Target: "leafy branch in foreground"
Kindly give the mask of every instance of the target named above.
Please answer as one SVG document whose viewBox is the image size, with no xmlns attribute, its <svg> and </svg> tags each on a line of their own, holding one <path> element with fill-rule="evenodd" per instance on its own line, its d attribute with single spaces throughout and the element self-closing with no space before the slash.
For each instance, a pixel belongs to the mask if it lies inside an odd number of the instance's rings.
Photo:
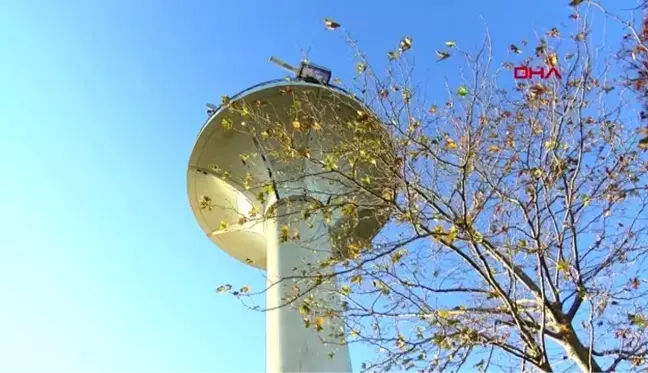
<svg viewBox="0 0 648 373">
<path fill-rule="evenodd" d="M 333 251 L 342 254 L 299 270 L 289 278 L 295 292 L 284 305 L 297 308 L 304 318 L 304 326 L 321 331 L 330 318 L 345 318 L 348 342 L 376 346 L 375 358 L 363 364 L 363 370 L 457 370 L 466 365 L 478 370 L 569 370 L 575 366 L 584 371 L 640 371 L 648 367 L 648 318 L 645 256 L 648 249 L 646 162 L 642 118 L 633 114 L 636 98 L 645 100 L 646 39 L 629 24 L 621 24 L 635 36 L 630 60 L 637 77 L 627 77 L 628 65 L 615 65 L 614 52 L 607 56 L 590 41 L 588 13 L 598 12 L 615 19 L 594 1 L 575 5 L 572 30 L 550 29 L 529 52 L 515 46 L 512 61 L 493 67 L 493 49 L 489 35 L 477 54 L 464 51 L 452 41 L 445 44 L 450 52 L 436 52 L 444 63 L 464 64 L 471 74 L 445 87 L 446 97 L 435 96 L 436 103 L 425 100 L 413 78 L 413 67 L 407 55 L 415 50 L 411 37 L 404 37 L 387 56 L 387 70 L 378 73 L 350 36 L 346 38 L 357 60 L 355 84 L 350 87 L 376 114 L 359 110 L 352 120 L 326 121 L 341 103 L 324 106 L 313 96 L 284 92 L 292 101 L 287 124 L 255 110 L 265 103 L 229 103 L 231 110 L 256 125 L 231 131 L 251 131 L 278 164 L 302 165 L 299 172 L 278 172 L 275 185 L 258 185 L 248 178 L 239 182 L 259 190 L 258 199 L 263 200 L 275 190 L 290 188 L 301 180 L 317 178 L 335 187 L 304 191 L 327 203 L 310 203 L 294 213 L 298 221 L 309 221 L 319 215 L 339 233 L 357 226 L 370 217 L 362 211 L 373 210 L 389 223 L 374 240 L 332 239 Z M 563 79 L 513 81 L 511 70 L 515 63 L 559 68 Z M 318 303 L 310 294 L 335 282 L 340 305 Z M 282 239 L 300 241 L 289 225 L 282 229 Z M 316 148 L 302 147 L 304 135 L 320 139 Z M 337 32 L 341 26 L 328 18 L 324 26 Z M 236 291 L 237 296 L 254 296 L 247 289 Z M 256 211 L 252 219 L 274 218 Z M 248 162 L 258 155 L 241 155 Z M 340 335 L 321 337 L 337 341 Z M 219 290 L 231 291 L 229 284 Z"/>
</svg>

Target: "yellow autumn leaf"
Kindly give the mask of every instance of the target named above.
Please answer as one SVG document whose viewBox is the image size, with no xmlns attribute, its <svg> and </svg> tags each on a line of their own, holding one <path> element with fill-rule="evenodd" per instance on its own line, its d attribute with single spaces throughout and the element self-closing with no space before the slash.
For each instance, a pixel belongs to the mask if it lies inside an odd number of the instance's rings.
<svg viewBox="0 0 648 373">
<path fill-rule="evenodd" d="M 404 254 L 405 253 L 401 250 L 399 250 L 391 256 L 391 260 L 392 264 L 396 264 L 397 263 L 403 258 Z"/>
<path fill-rule="evenodd" d="M 401 349 L 404 349 L 406 345 L 404 337 L 400 335 L 398 335 L 396 343 L 397 347 Z"/>
<path fill-rule="evenodd" d="M 551 37 L 552 37 L 556 38 L 560 36 L 560 34 L 559 30 L 555 27 L 554 27 L 549 31 L 546 33 Z"/>
<path fill-rule="evenodd" d="M 447 234 L 446 239 L 449 243 L 453 243 L 456 239 L 458 233 L 458 229 L 455 225 L 451 226 Z"/>
<path fill-rule="evenodd" d="M 250 114 L 250 112 L 247 106 L 244 106 L 242 109 L 241 114 L 242 116 L 246 116 Z"/>
<path fill-rule="evenodd" d="M 561 272 L 568 272 L 569 268 L 569 263 L 568 263 L 564 260 L 559 260 L 556 265 L 558 271 Z"/>
<path fill-rule="evenodd" d="M 363 121 L 369 118 L 369 116 L 366 112 L 361 110 L 357 110 L 357 118 L 359 121 Z"/>
<path fill-rule="evenodd" d="M 206 209 L 210 211 L 211 211 L 213 207 L 211 201 L 212 201 L 210 197 L 208 196 L 200 196 L 199 201 L 199 208 L 202 210 Z"/>
<path fill-rule="evenodd" d="M 316 331 L 318 331 L 319 332 L 323 330 L 324 322 L 325 324 L 325 319 L 321 316 L 316 316 L 314 322 L 315 320 L 315 325 Z"/>
<path fill-rule="evenodd" d="M 251 188 L 251 184 L 253 180 L 252 174 L 248 172 L 245 177 L 243 181 L 244 188 L 247 190 L 248 190 Z"/>
<path fill-rule="evenodd" d="M 644 149 L 642 150 L 647 150 L 648 148 L 648 137 L 641 139 L 638 144 L 639 148 Z"/>
<path fill-rule="evenodd" d="M 356 206 L 350 203 L 346 204 L 342 207 L 343 216 L 350 216 L 354 214 L 356 210 Z"/>
<path fill-rule="evenodd" d="M 399 45 L 399 49 L 401 53 L 411 49 L 412 43 L 412 39 L 409 37 L 405 37 L 400 41 Z"/>
</svg>

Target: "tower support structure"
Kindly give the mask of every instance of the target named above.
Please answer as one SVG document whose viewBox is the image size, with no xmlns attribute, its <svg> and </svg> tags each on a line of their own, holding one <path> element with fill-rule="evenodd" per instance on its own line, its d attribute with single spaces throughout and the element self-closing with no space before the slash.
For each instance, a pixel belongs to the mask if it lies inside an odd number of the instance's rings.
<svg viewBox="0 0 648 373">
<path fill-rule="evenodd" d="M 321 115 L 321 133 L 294 132 L 294 139 L 312 150 L 313 157 L 322 156 L 353 134 L 340 133 L 338 129 L 327 129 L 327 123 L 344 123 L 357 117 L 358 112 L 369 111 L 354 96 L 338 88 L 325 84 L 327 80 L 313 79 L 307 80 L 278 80 L 257 85 L 232 97 L 220 107 L 208 105 L 209 117 L 199 134 L 190 157 L 187 178 L 188 197 L 194 215 L 201 229 L 214 244 L 234 258 L 266 272 L 267 281 L 266 298 L 266 368 L 268 372 L 352 372 L 348 346 L 345 342 L 344 320 L 337 316 L 325 315 L 323 324 L 317 317 L 318 306 L 313 308 L 314 313 L 300 313 L 298 308 L 305 296 L 314 303 L 324 304 L 327 309 L 341 309 L 341 300 L 330 268 L 321 268 L 320 273 L 328 280 L 316 284 L 307 278 L 314 268 L 331 257 L 331 243 L 352 238 L 371 240 L 385 222 L 370 207 L 358 210 L 360 223 L 344 231 L 339 227 L 348 226 L 343 217 L 335 214 L 327 219 L 315 212 L 306 220 L 301 215 L 308 203 L 324 203 L 327 196 L 345 194 L 344 184 L 322 179 L 318 167 L 303 160 L 275 160 L 255 136 L 258 125 L 250 115 L 244 117 L 230 110 L 229 103 L 236 102 L 245 105 L 264 102 L 258 117 L 273 118 L 273 124 L 285 125 L 286 130 L 294 131 L 290 109 L 295 103 L 292 95 L 311 97 Z M 275 185 L 274 191 L 267 198 L 257 199 L 263 185 Z M 285 225 L 298 234 L 298 239 L 284 240 Z M 307 65 L 310 69 L 323 76 L 328 70 Z M 258 212 L 270 212 L 264 219 L 258 220 Z M 257 188 L 245 184 L 250 178 L 256 182 Z M 294 299 L 297 287 L 303 298 Z M 335 255 L 345 255 L 336 249 Z M 246 153 L 245 161 L 240 157 Z"/>
<path fill-rule="evenodd" d="M 265 220 L 267 252 L 267 279 L 266 306 L 268 310 L 266 314 L 266 372 L 352 372 L 348 346 L 345 344 L 343 319 L 328 317 L 319 332 L 313 327 L 307 328 L 306 323 L 314 323 L 313 315 L 303 316 L 295 306 L 304 298 L 296 298 L 294 286 L 307 287 L 314 285 L 314 281 L 304 281 L 300 274 L 301 270 L 311 272 L 310 268 L 330 258 L 329 232 L 321 214 L 315 214 L 306 221 L 294 218 L 307 207 L 308 200 L 301 198 L 291 198 L 278 201 L 274 206 L 276 218 Z M 335 279 L 331 279 L 308 293 L 314 303 L 324 303 L 329 308 L 337 309 L 340 305 L 340 300 L 335 288 Z M 299 233 L 299 239 L 282 242 L 280 235 L 282 226 L 290 226 L 292 232 Z M 298 278 L 291 281 L 291 277 Z"/>
</svg>

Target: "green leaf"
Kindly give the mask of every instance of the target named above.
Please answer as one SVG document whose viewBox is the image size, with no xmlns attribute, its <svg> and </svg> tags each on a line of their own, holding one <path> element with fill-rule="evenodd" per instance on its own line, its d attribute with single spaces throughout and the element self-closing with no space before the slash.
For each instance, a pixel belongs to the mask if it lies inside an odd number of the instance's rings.
<svg viewBox="0 0 648 373">
<path fill-rule="evenodd" d="M 303 303 L 300 307 L 299 311 L 302 315 L 307 316 L 311 311 L 309 306 L 305 303 Z"/>
<path fill-rule="evenodd" d="M 289 238 L 289 228 L 287 225 L 283 225 L 281 228 L 280 233 L 280 242 L 287 242 Z"/>
<path fill-rule="evenodd" d="M 628 318 L 632 325 L 634 325 L 643 328 L 648 328 L 648 321 L 644 315 L 640 314 L 628 314 Z"/>
<path fill-rule="evenodd" d="M 460 97 L 464 97 L 467 96 L 468 92 L 467 88 L 464 86 L 460 86 L 457 92 L 457 93 Z"/>
<path fill-rule="evenodd" d="M 327 154 L 323 163 L 324 163 L 325 170 L 326 169 L 330 171 L 332 170 L 336 170 L 338 167 L 336 163 L 336 161 L 332 154 Z"/>
<path fill-rule="evenodd" d="M 266 184 L 265 184 L 263 188 L 264 193 L 269 194 L 274 192 L 274 185 L 270 183 Z"/>
</svg>

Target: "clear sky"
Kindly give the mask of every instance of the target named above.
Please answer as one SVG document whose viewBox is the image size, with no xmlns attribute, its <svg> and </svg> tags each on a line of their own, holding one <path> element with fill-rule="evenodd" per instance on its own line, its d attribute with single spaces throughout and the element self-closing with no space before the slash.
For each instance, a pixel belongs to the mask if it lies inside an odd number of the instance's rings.
<svg viewBox="0 0 648 373">
<path fill-rule="evenodd" d="M 568 0 L 532 1 L 507 0 L 419 1 L 247 1 L 165 0 L 65 1 L 0 0 L 0 371 L 156 372 L 264 371 L 264 314 L 247 311 L 233 298 L 216 295 L 213 290 L 223 282 L 245 283 L 257 289 L 262 286 L 262 275 L 220 252 L 200 231 L 189 209 L 185 186 L 186 167 L 193 142 L 206 117 L 204 102 L 215 102 L 260 81 L 283 77 L 283 72 L 265 61 L 273 54 L 294 62 L 310 47 L 310 59 L 347 77 L 353 70 L 350 54 L 338 36 L 323 29 L 321 18 L 332 17 L 350 29 L 369 55 L 382 60 L 406 33 L 413 36 L 419 65 L 442 75 L 446 66 L 434 63 L 434 49 L 450 38 L 465 48 L 476 47 L 483 37 L 482 15 L 488 24 L 498 52 L 504 57 L 507 45 L 568 22 Z M 356 370 L 367 351 L 353 350 Z"/>
</svg>

